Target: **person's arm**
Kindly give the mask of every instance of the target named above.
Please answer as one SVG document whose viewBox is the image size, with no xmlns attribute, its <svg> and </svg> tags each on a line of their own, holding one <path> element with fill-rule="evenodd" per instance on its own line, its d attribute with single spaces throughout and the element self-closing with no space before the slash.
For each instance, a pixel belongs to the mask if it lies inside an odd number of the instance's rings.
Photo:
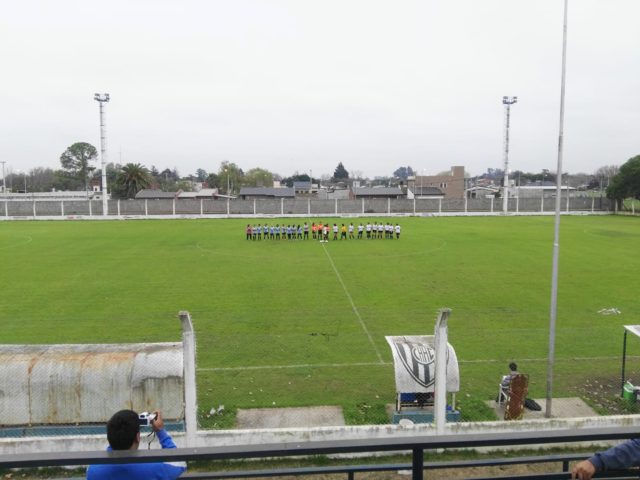
<svg viewBox="0 0 640 480">
<path fill-rule="evenodd" d="M 163 449 L 166 448 L 177 448 L 170 435 L 164 428 L 164 423 L 162 415 L 160 411 L 155 411 L 156 417 L 152 422 L 152 428 L 156 435 Z"/>
<path fill-rule="evenodd" d="M 164 422 L 160 411 L 156 411 L 156 418 L 152 423 L 152 428 L 156 434 L 162 448 L 173 449 L 177 448 L 170 435 L 164 428 Z M 187 468 L 186 462 L 165 462 L 161 464 L 163 471 L 163 478 L 172 479 L 177 479 Z"/>
<path fill-rule="evenodd" d="M 596 472 L 611 470 L 626 469 L 631 467 L 640 465 L 640 439 L 631 439 L 619 445 L 602 452 L 599 452 L 590 458 L 576 464 L 572 470 L 572 479 L 586 480 L 590 480 Z"/>
<path fill-rule="evenodd" d="M 635 438 L 602 452 L 597 453 L 588 460 L 594 465 L 597 471 L 624 469 L 640 465 L 640 439 Z"/>
</svg>

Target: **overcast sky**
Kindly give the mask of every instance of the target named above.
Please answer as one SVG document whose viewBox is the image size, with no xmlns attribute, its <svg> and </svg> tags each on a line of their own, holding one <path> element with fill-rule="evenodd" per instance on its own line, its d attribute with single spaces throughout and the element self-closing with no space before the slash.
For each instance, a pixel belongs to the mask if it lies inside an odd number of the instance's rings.
<svg viewBox="0 0 640 480">
<path fill-rule="evenodd" d="M 369 177 L 389 175 L 401 165 L 433 175 L 454 165 L 464 165 L 472 176 L 503 165 L 504 95 L 519 96 L 511 116 L 510 170 L 537 171 L 556 168 L 560 95 L 563 0 L 182 0 L 36 1 L 5 2 L 0 21 L 0 161 L 6 161 L 7 173 L 39 166 L 58 168 L 60 154 L 75 141 L 86 141 L 100 148 L 98 103 L 92 99 L 95 92 L 111 93 L 106 112 L 109 161 L 176 169 L 184 176 L 200 168 L 214 173 L 224 159 L 235 163 L 245 170 L 259 166 L 284 176 L 299 173 L 332 174 L 338 162 Z M 640 0 L 569 0 L 568 49 L 564 171 L 590 173 L 602 165 L 620 164 L 640 152 Z"/>
</svg>

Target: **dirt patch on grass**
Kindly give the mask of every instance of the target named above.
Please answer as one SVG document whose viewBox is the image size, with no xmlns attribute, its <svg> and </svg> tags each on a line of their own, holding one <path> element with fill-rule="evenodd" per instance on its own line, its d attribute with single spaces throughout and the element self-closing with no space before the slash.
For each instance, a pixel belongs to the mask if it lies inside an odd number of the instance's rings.
<svg viewBox="0 0 640 480">
<path fill-rule="evenodd" d="M 619 382 L 613 381 L 611 377 L 605 377 L 603 378 L 592 378 L 586 379 L 578 384 L 574 388 L 576 393 L 601 414 L 609 415 L 628 414 L 638 413 L 640 410 L 640 404 L 631 402 L 620 397 L 621 391 Z"/>
</svg>

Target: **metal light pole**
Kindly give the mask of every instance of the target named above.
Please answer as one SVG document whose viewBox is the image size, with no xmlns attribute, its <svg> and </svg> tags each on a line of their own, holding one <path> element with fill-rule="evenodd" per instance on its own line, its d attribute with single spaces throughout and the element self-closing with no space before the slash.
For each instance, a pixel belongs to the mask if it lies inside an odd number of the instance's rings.
<svg viewBox="0 0 640 480">
<path fill-rule="evenodd" d="M 555 214 L 552 271 L 552 279 L 550 309 L 549 340 L 547 375 L 547 383 L 545 417 L 551 419 L 552 402 L 553 370 L 555 355 L 555 336 L 557 312 L 558 280 L 559 254 L 560 216 L 561 198 L 561 190 L 563 147 L 564 114 L 566 71 L 567 24 L 568 0 L 564 0 L 564 7 L 563 38 L 562 56 L 559 131 L 557 167 Z"/>
<path fill-rule="evenodd" d="M 517 102 L 517 96 L 512 97 L 503 96 L 502 102 L 505 106 L 505 126 L 504 149 L 504 176 L 503 199 L 503 213 L 507 214 L 508 208 L 508 169 L 509 138 L 510 116 L 510 107 Z"/>
<path fill-rule="evenodd" d="M 110 100 L 110 95 L 107 93 L 101 94 L 95 93 L 93 99 L 99 102 L 100 122 L 101 148 L 102 188 L 102 211 L 104 216 L 108 215 L 107 185 L 106 174 L 107 155 L 106 132 L 106 124 L 104 110 L 104 104 Z"/>
</svg>

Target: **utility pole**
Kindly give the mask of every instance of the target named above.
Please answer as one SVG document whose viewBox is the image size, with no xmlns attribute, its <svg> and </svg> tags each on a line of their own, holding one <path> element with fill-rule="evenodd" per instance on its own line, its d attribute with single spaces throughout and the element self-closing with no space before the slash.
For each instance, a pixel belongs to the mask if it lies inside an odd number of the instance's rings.
<svg viewBox="0 0 640 480">
<path fill-rule="evenodd" d="M 563 158 L 564 126 L 565 98 L 566 74 L 567 40 L 568 8 L 568 0 L 564 0 L 563 40 L 562 49 L 560 105 L 556 184 L 555 214 L 552 271 L 550 308 L 548 361 L 547 366 L 547 382 L 545 412 L 545 418 L 551 418 L 552 414 L 553 380 L 553 370 L 555 358 L 555 346 L 557 311 L 559 262 L 560 228 L 561 186 Z"/>
<path fill-rule="evenodd" d="M 104 216 L 108 215 L 107 185 L 106 174 L 107 155 L 106 134 L 106 124 L 104 110 L 104 104 L 110 100 L 110 95 L 107 93 L 102 94 L 96 93 L 93 99 L 99 102 L 100 122 L 101 150 L 102 184 L 102 211 Z"/>
<path fill-rule="evenodd" d="M 508 208 L 508 184 L 509 180 L 508 175 L 509 168 L 508 164 L 509 142 L 510 113 L 510 107 L 517 102 L 517 96 L 512 97 L 504 96 L 502 102 L 505 106 L 505 126 L 504 149 L 504 175 L 503 198 L 503 213 L 507 214 Z"/>
</svg>

